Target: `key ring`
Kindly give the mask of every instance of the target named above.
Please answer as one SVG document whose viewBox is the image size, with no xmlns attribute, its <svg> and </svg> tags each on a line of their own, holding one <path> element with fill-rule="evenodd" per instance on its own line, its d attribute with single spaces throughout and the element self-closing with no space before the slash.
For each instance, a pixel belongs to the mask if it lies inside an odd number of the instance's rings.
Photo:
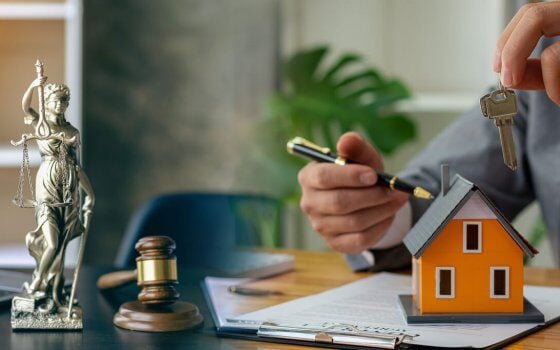
<svg viewBox="0 0 560 350">
<path fill-rule="evenodd" d="M 504 93 L 506 92 L 506 88 L 502 85 L 501 80 L 501 73 L 496 74 L 498 75 L 498 86 L 500 90 L 501 90 L 503 94 Z"/>
</svg>

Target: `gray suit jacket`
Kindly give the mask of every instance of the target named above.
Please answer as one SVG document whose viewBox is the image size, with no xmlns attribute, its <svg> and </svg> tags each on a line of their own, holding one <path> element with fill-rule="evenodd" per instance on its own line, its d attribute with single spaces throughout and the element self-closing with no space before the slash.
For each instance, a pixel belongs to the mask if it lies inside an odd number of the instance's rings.
<svg viewBox="0 0 560 350">
<path fill-rule="evenodd" d="M 478 185 L 491 199 L 506 217 L 511 220 L 524 208 L 534 200 L 539 202 L 552 246 L 556 263 L 560 263 L 560 107 L 554 104 L 543 91 L 517 91 L 518 101 L 518 114 L 515 118 L 513 128 L 518 164 L 518 171 L 512 172 L 504 165 L 498 132 L 492 121 L 482 116 L 478 105 L 463 115 L 429 144 L 406 168 L 400 175 L 404 179 L 426 188 L 435 194 L 439 192 L 440 184 L 440 164 L 448 163 L 452 173 L 458 173 Z M 402 245 L 382 253 L 374 251 L 376 265 L 375 269 L 397 268 L 410 263 L 410 256 Z M 414 223 L 427 208 L 428 201 L 411 199 Z M 553 40 L 547 39 L 542 41 L 535 51 L 536 55 Z"/>
</svg>

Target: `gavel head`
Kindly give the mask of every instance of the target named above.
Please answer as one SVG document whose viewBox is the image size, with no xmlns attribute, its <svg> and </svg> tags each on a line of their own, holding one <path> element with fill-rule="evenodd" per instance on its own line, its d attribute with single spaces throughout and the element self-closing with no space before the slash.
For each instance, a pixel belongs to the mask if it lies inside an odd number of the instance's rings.
<svg viewBox="0 0 560 350">
<path fill-rule="evenodd" d="M 119 327 L 126 329 L 140 331 L 155 332 L 180 331 L 198 326 L 204 321 L 196 305 L 182 301 L 178 301 L 179 295 L 174 286 L 178 283 L 176 258 L 174 254 L 175 243 L 171 238 L 164 236 L 152 236 L 140 239 L 134 248 L 141 254 L 137 259 L 137 281 L 142 290 L 138 296 L 138 300 L 130 301 L 122 304 L 113 319 L 113 323 Z"/>
<path fill-rule="evenodd" d="M 174 240 L 166 236 L 148 236 L 140 239 L 134 247 L 139 252 L 140 256 L 136 258 L 138 279 L 138 284 L 142 289 L 137 298 L 144 304 L 170 304 L 176 301 L 180 296 L 174 286 L 178 283 L 177 276 L 177 267 L 176 256 L 173 254 L 176 247 Z"/>
</svg>

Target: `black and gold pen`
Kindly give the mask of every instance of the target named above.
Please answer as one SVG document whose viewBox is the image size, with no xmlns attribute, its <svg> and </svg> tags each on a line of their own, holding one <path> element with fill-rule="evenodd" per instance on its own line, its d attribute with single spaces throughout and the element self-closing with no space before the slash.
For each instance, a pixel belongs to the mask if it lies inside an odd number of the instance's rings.
<svg viewBox="0 0 560 350">
<path fill-rule="evenodd" d="M 239 285 L 233 285 L 228 287 L 228 291 L 235 294 L 251 296 L 259 296 L 280 295 L 284 295 L 281 291 L 266 289 L 254 288 L 246 287 Z"/>
<path fill-rule="evenodd" d="M 320 162 L 334 163 L 340 165 L 344 165 L 354 163 L 353 161 L 337 155 L 331 152 L 329 148 L 319 146 L 301 137 L 296 137 L 287 142 L 287 151 L 292 154 L 297 154 L 310 159 Z M 428 199 L 433 199 L 433 195 L 423 188 L 418 186 L 414 186 L 401 180 L 396 176 L 375 170 L 379 180 L 375 183 L 393 190 L 397 190 L 411 194 L 417 198 Z"/>
</svg>

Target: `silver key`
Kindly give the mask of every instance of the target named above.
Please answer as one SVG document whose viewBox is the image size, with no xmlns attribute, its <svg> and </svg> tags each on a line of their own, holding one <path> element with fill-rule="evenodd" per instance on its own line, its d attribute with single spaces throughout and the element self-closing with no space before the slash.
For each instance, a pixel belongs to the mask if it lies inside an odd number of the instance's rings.
<svg viewBox="0 0 560 350">
<path fill-rule="evenodd" d="M 504 162 L 511 170 L 515 171 L 517 167 L 515 148 L 512 131 L 513 122 L 513 118 L 517 113 L 516 95 L 513 90 L 504 88 L 500 82 L 499 89 L 487 94 L 480 99 L 482 114 L 489 119 L 493 119 L 499 131 Z"/>
</svg>

